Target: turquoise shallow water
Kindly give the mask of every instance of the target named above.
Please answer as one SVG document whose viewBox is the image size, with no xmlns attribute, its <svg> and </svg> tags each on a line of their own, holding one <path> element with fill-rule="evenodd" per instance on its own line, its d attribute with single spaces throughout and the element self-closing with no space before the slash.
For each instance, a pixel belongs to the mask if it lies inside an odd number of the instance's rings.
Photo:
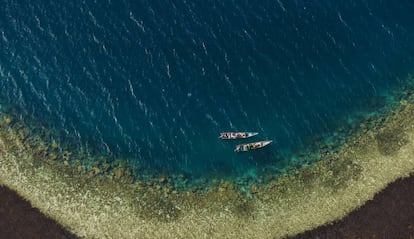
<svg viewBox="0 0 414 239">
<path fill-rule="evenodd" d="M 320 1 L 316 3 L 297 1 L 263 1 L 260 5 L 252 1 L 205 1 L 201 3 L 184 1 L 108 1 L 73 3 L 46 1 L 19 1 L 7 0 L 0 10 L 0 83 L 1 95 L 10 106 L 18 110 L 19 114 L 33 117 L 48 127 L 60 130 L 61 139 L 80 145 L 92 154 L 109 154 L 126 159 L 140 167 L 159 171 L 232 176 L 251 173 L 267 165 L 275 165 L 282 170 L 286 166 L 283 158 L 293 150 L 307 146 L 315 136 L 330 132 L 342 124 L 347 115 L 374 108 L 383 103 L 386 91 L 402 84 L 399 76 L 404 76 L 413 68 L 414 38 L 414 4 L 409 1 L 352 1 L 342 2 Z M 232 152 L 237 143 L 217 140 L 218 132 L 234 130 L 256 131 L 260 133 L 256 139 L 274 139 L 272 146 L 256 152 L 241 154 Z"/>
</svg>

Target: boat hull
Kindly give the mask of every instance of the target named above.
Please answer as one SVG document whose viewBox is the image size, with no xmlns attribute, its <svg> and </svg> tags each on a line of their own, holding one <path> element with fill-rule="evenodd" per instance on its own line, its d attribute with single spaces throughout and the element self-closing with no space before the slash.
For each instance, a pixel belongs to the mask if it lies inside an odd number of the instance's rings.
<svg viewBox="0 0 414 239">
<path fill-rule="evenodd" d="M 224 140 L 239 139 L 244 139 L 253 137 L 259 134 L 256 132 L 221 132 L 219 138 Z"/>
<path fill-rule="evenodd" d="M 273 142 L 272 140 L 268 140 L 264 141 L 260 141 L 246 144 L 243 144 L 237 145 L 234 151 L 237 152 L 245 152 L 258 149 L 265 147 Z"/>
</svg>

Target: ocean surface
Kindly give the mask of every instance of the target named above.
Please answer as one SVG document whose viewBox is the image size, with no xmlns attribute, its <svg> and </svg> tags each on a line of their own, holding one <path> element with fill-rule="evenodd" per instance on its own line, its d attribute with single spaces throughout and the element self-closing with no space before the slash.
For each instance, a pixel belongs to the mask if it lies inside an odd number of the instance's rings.
<svg viewBox="0 0 414 239">
<path fill-rule="evenodd" d="M 187 173 L 193 175 L 227 176 L 248 174 L 270 164 L 283 168 L 283 159 L 293 151 L 307 146 L 314 137 L 331 132 L 342 124 L 344 118 L 361 111 L 368 111 L 375 105 L 381 104 L 388 91 L 401 85 L 404 77 L 414 69 L 414 2 L 410 0 L 392 1 L 383 0 L 315 1 L 290 0 L 166 1 L 104 0 L 100 1 L 2 0 L 0 6 L 0 97 L 23 116 L 33 117 L 44 125 L 61 131 L 60 140 L 69 140 L 96 154 L 107 154 L 124 159 L 144 169 L 173 173 Z M 251 153 L 233 153 L 234 147 L 239 143 L 255 140 L 272 139 L 273 145 Z M 255 131 L 261 133 L 253 139 L 244 141 L 222 141 L 217 138 L 221 131 Z"/>
</svg>

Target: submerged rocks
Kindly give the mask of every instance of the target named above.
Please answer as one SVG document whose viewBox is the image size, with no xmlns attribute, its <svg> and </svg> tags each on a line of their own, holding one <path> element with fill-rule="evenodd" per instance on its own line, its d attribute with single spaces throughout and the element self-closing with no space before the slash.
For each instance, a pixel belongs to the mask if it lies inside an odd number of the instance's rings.
<svg viewBox="0 0 414 239">
<path fill-rule="evenodd" d="M 162 184 L 168 181 L 166 179 L 165 177 L 161 177 L 158 179 L 158 183 Z"/>
<path fill-rule="evenodd" d="M 72 153 L 66 150 L 64 152 L 63 150 L 62 156 L 64 161 L 69 161 L 72 154 Z"/>
<path fill-rule="evenodd" d="M 250 192 L 251 194 L 255 194 L 258 193 L 258 186 L 254 184 L 250 186 Z"/>
<path fill-rule="evenodd" d="M 122 178 L 123 174 L 124 175 L 123 169 L 121 168 L 117 168 L 113 170 L 113 172 L 115 179 L 119 179 Z"/>
<path fill-rule="evenodd" d="M 54 140 L 51 144 L 51 148 L 54 149 L 58 149 L 59 146 Z"/>
<path fill-rule="evenodd" d="M 53 152 L 49 154 L 49 159 L 54 160 L 58 159 L 57 158 L 57 154 Z"/>
<path fill-rule="evenodd" d="M 403 129 L 399 128 L 395 128 L 389 129 L 388 128 L 383 130 L 376 135 L 377 146 L 380 153 L 384 155 L 390 156 L 395 154 L 401 147 L 407 143 L 408 143 L 408 140 L 406 134 Z"/>
<path fill-rule="evenodd" d="M 119 181 L 125 183 L 132 183 L 134 180 L 131 170 L 128 168 L 122 167 L 118 167 L 112 170 L 113 177 L 113 180 Z"/>
<path fill-rule="evenodd" d="M 3 127 L 8 127 L 14 122 L 12 117 L 10 116 L 5 116 L 2 121 L 1 124 Z"/>
</svg>

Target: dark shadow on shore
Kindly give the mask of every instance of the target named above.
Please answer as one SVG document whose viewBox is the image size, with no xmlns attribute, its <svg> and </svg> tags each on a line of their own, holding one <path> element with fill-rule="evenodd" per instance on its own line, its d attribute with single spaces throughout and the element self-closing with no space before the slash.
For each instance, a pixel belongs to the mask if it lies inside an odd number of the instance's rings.
<svg viewBox="0 0 414 239">
<path fill-rule="evenodd" d="M 38 209 L 32 207 L 29 202 L 23 199 L 15 192 L 6 187 L 0 186 L 0 239 L 22 239 L 41 238 L 46 239 L 50 238 L 57 239 L 74 239 L 78 238 L 51 219 L 42 214 Z"/>
<path fill-rule="evenodd" d="M 326 239 L 331 238 L 340 239 L 357 238 L 363 239 L 378 238 L 409 239 L 414 238 L 414 174 L 411 177 L 398 180 L 390 185 L 384 190 L 375 196 L 374 199 L 368 202 L 358 210 L 351 213 L 344 219 L 325 226 L 322 226 L 294 237 L 291 239 L 306 239 L 311 238 Z"/>
</svg>

